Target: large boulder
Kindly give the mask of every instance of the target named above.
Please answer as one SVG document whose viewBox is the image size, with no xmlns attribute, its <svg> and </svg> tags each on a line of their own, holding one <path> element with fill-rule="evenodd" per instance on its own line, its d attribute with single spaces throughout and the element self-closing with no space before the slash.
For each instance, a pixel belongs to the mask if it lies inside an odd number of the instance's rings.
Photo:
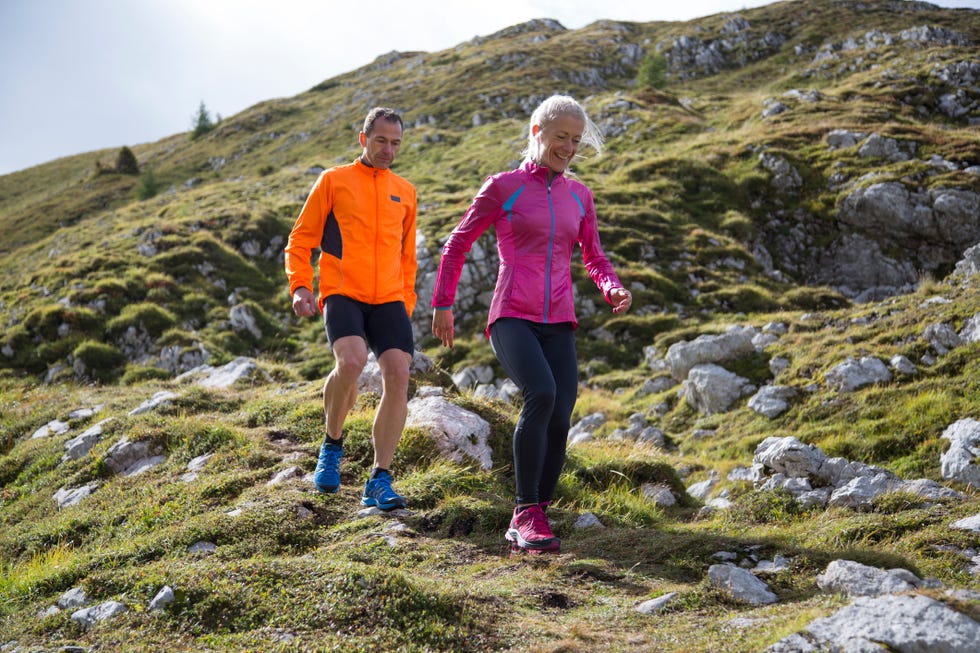
<svg viewBox="0 0 980 653">
<path fill-rule="evenodd" d="M 976 488 L 980 488 L 980 466 L 978 462 L 980 458 L 980 421 L 967 417 L 952 424 L 942 433 L 941 438 L 950 441 L 950 447 L 940 456 L 942 478 L 959 481 Z"/>
<path fill-rule="evenodd" d="M 491 448 L 487 442 L 491 431 L 489 423 L 481 417 L 454 404 L 442 397 L 433 397 L 415 398 L 408 402 L 408 414 L 406 426 L 421 428 L 429 432 L 435 441 L 441 453 L 453 462 L 463 462 L 468 458 L 476 461 L 482 469 L 488 470 L 492 468 Z"/>
<path fill-rule="evenodd" d="M 695 366 L 688 372 L 688 376 L 682 387 L 685 399 L 689 405 L 704 414 L 714 414 L 728 411 L 737 400 L 754 390 L 754 386 L 747 380 L 715 364 L 701 364 Z"/>
<path fill-rule="evenodd" d="M 756 352 L 752 340 L 758 332 L 754 327 L 733 325 L 722 334 L 698 336 L 695 340 L 675 343 L 668 348 L 666 359 L 672 376 L 679 381 L 686 379 L 690 370 L 697 365 L 709 363 L 717 364 L 742 357 Z"/>
</svg>

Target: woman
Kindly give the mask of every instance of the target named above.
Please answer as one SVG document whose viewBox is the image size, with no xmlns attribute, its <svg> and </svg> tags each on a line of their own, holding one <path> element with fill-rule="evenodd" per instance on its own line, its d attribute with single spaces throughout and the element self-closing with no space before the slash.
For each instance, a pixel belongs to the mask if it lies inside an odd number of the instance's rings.
<svg viewBox="0 0 980 653">
<path fill-rule="evenodd" d="M 448 347 L 453 347 L 454 323 L 452 305 L 466 254 L 476 239 L 492 225 L 496 230 L 500 263 L 486 331 L 493 350 L 506 373 L 522 391 L 524 402 L 513 436 L 516 505 L 506 537 L 514 550 L 559 552 L 560 541 L 552 532 L 544 510 L 552 500 L 565 459 L 567 436 L 577 392 L 578 374 L 574 335 L 576 324 L 570 263 L 574 245 L 580 245 L 586 269 L 616 314 L 630 309 L 631 295 L 621 284 L 600 245 L 592 192 L 583 184 L 565 175 L 581 144 L 589 145 L 601 154 L 602 135 L 578 102 L 569 96 L 555 95 L 542 102 L 532 114 L 524 161 L 518 169 L 489 176 L 444 246 L 433 298 L 433 335 Z"/>
</svg>

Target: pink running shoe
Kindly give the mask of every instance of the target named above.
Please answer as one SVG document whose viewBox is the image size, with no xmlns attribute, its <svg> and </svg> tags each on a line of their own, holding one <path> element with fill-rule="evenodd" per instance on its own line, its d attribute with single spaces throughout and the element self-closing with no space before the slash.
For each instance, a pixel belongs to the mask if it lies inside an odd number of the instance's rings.
<svg viewBox="0 0 980 653">
<path fill-rule="evenodd" d="M 508 530 L 505 535 L 506 539 L 512 542 L 512 552 L 515 547 L 529 551 L 542 551 L 557 552 L 560 546 L 560 540 L 552 532 L 547 518 L 539 505 L 532 505 L 519 512 L 516 507 Z"/>
</svg>

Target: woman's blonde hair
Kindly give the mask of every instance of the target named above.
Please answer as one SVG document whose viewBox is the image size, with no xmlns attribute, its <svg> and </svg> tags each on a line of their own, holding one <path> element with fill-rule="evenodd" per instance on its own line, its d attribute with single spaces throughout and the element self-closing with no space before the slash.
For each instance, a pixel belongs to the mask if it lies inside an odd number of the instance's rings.
<svg viewBox="0 0 980 653">
<path fill-rule="evenodd" d="M 584 128 L 580 144 L 590 146 L 600 155 L 603 151 L 604 139 L 600 129 L 590 118 L 582 106 L 571 96 L 555 94 L 541 102 L 531 115 L 528 128 L 528 140 L 527 145 L 522 153 L 525 161 L 534 160 L 539 150 L 539 142 L 537 137 L 533 132 L 532 125 L 537 125 L 543 129 L 555 119 L 560 116 L 569 115 L 579 118 L 584 122 Z"/>
</svg>

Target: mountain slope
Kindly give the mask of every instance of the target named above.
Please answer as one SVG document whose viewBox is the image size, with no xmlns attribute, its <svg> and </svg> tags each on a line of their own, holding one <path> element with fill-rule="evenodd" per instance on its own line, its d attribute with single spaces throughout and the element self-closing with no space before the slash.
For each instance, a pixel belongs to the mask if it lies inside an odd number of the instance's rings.
<svg viewBox="0 0 980 653">
<path fill-rule="evenodd" d="M 92 650 L 482 650 L 657 651 L 761 650 L 850 601 L 820 588 L 816 577 L 840 557 L 938 579 L 946 589 L 980 589 L 966 552 L 977 549 L 976 534 L 950 525 L 979 511 L 975 484 L 946 477 L 940 460 L 950 425 L 978 416 L 977 321 L 980 291 L 963 252 L 980 240 L 977 51 L 980 11 L 940 9 L 924 3 L 799 0 L 681 23 L 596 23 L 576 31 L 539 19 L 435 53 L 391 53 L 301 94 L 252 106 L 196 140 L 186 133 L 131 147 L 144 173 L 134 176 L 109 172 L 117 151 L 86 152 L 0 178 L 0 553 L 0 648 L 11 639 L 30 650 L 77 644 Z M 509 559 L 500 537 L 510 514 L 509 440 L 518 407 L 467 386 L 464 371 L 504 379 L 482 334 L 486 311 L 479 298 L 494 284 L 493 235 L 483 237 L 487 257 L 473 261 L 473 300 L 460 306 L 457 346 L 445 351 L 428 336 L 427 281 L 442 242 L 487 174 L 516 164 L 529 111 L 552 91 L 581 98 L 608 138 L 606 154 L 577 162 L 576 173 L 596 192 L 604 247 L 636 297 L 632 313 L 613 317 L 578 270 L 581 390 L 574 420 L 602 414 L 571 452 L 553 514 L 564 548 L 559 558 Z M 454 404 L 485 418 L 493 467 L 448 462 L 426 428 L 408 427 L 394 467 L 413 514 L 356 519 L 377 394 L 363 394 L 348 424 L 343 488 L 336 498 L 317 495 L 307 480 L 321 435 L 320 383 L 332 364 L 319 324 L 291 316 L 280 257 L 285 238 L 318 169 L 357 157 L 356 133 L 365 111 L 376 103 L 398 107 L 409 126 L 396 169 L 419 187 L 421 247 L 417 346 L 436 366 L 413 377 L 412 391 L 433 384 Z M 788 490 L 762 491 L 744 475 L 769 437 L 790 437 L 854 464 L 877 466 L 893 486 L 860 507 L 803 505 Z M 700 409 L 671 363 L 670 346 L 728 333 L 733 323 L 766 340 L 719 363 L 757 388 L 789 388 L 785 412 L 766 418 L 742 395 L 723 410 Z M 765 579 L 780 600 L 769 606 L 747 606 L 708 581 L 720 552 L 745 565 L 786 556 L 791 566 Z M 75 608 L 39 615 L 73 587 L 83 587 L 91 606 L 118 600 L 128 611 L 87 629 L 70 617 Z M 260 372 L 226 390 L 176 377 L 203 364 L 219 367 L 240 357 L 256 360 Z M 840 364 L 874 358 L 889 370 L 889 379 L 842 390 Z M 125 477 L 115 456 L 124 439 L 163 459 L 146 472 Z M 927 501 L 894 479 L 937 481 L 962 496 Z M 647 56 L 662 65 L 666 78 L 650 89 L 635 82 Z M 674 591 L 679 598 L 659 617 L 636 612 L 636 605 Z M 67 443 L 100 424 L 89 452 L 65 460 Z M 922 589 L 977 619 L 977 601 Z M 165 584 L 176 599 L 160 613 L 146 608 Z M 57 491 L 91 490 L 77 505 L 57 507 Z M 160 391 L 174 395 L 153 411 L 130 413 Z M 648 498 L 663 485 L 678 503 L 665 507 Z M 594 514 L 605 529 L 576 528 L 584 513 Z M 185 480 L 189 462 L 208 455 L 195 479 Z M 722 498 L 734 507 L 701 511 L 703 504 Z M 160 189 L 144 198 L 149 169 Z M 894 357 L 905 357 L 915 371 L 898 372 Z"/>
</svg>

